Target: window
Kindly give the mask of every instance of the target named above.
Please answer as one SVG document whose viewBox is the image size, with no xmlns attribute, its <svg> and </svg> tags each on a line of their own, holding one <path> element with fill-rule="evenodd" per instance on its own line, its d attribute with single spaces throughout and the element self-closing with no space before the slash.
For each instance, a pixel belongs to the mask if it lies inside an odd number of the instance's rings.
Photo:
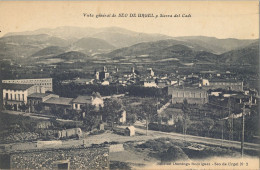
<svg viewBox="0 0 260 170">
<path fill-rule="evenodd" d="M 10 94 L 10 100 L 12 100 L 12 94 Z"/>
<path fill-rule="evenodd" d="M 22 94 L 22 101 L 24 101 L 24 94 Z"/>
<path fill-rule="evenodd" d="M 20 101 L 20 94 L 18 94 L 18 101 Z"/>
<path fill-rule="evenodd" d="M 14 100 L 16 100 L 16 94 L 14 94 Z"/>
<path fill-rule="evenodd" d="M 5 95 L 6 100 L 8 100 L 8 93 L 6 93 L 6 97 Z"/>
</svg>

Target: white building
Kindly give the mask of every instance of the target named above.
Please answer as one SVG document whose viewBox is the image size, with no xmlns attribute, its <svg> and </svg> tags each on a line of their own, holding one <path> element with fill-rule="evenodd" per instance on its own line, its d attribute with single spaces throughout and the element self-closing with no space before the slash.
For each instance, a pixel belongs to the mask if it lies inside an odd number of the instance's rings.
<svg viewBox="0 0 260 170">
<path fill-rule="evenodd" d="M 95 106 L 97 110 L 98 109 L 100 105 L 102 108 L 104 105 L 103 99 L 101 97 L 89 96 L 78 96 L 77 98 L 72 101 L 72 108 L 75 110 L 81 110 L 83 106 L 87 105 L 85 104 L 90 104 Z"/>
<path fill-rule="evenodd" d="M 32 94 L 37 92 L 37 86 L 28 84 L 5 84 L 7 83 L 3 84 L 3 105 L 11 105 L 13 108 L 13 110 L 19 110 L 19 106 L 22 104 L 27 104 L 27 97 Z"/>
<path fill-rule="evenodd" d="M 157 84 L 154 79 L 145 79 L 147 80 L 143 80 L 141 81 L 143 86 L 146 87 L 157 87 Z"/>
</svg>

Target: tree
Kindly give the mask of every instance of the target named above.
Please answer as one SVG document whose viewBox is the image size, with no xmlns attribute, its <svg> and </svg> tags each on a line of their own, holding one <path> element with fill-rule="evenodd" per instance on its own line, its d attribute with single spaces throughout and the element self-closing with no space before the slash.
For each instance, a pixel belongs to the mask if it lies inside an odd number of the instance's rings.
<svg viewBox="0 0 260 170">
<path fill-rule="evenodd" d="M 91 130 L 96 127 L 97 127 L 97 126 L 101 120 L 100 120 L 98 116 L 99 116 L 97 112 L 95 110 L 95 106 L 91 105 L 92 104 L 88 104 L 82 107 L 82 113 L 85 113 L 85 117 L 83 119 L 84 126 L 88 129 L 86 130 Z"/>
<path fill-rule="evenodd" d="M 189 105 L 186 98 L 183 100 L 182 109 L 183 113 L 182 122 L 182 123 L 184 139 L 185 139 L 186 134 L 188 126 L 192 123 L 191 122 L 189 118 L 190 110 Z"/>
<path fill-rule="evenodd" d="M 114 124 L 115 122 L 118 123 L 118 122 L 121 117 L 122 113 L 124 110 L 122 103 L 122 101 L 116 98 L 111 98 L 113 99 L 108 99 L 104 101 L 103 113 L 103 117 L 106 121 L 111 123 L 112 129 L 114 128 Z"/>
<path fill-rule="evenodd" d="M 5 109 L 9 110 L 13 110 L 13 106 L 10 104 L 6 103 L 4 107 L 5 107 Z"/>
<path fill-rule="evenodd" d="M 142 106 L 141 115 L 143 117 L 145 117 L 146 121 L 146 135 L 148 135 L 148 126 L 149 122 L 157 120 L 158 116 L 157 114 L 157 110 L 155 105 L 148 101 L 144 102 L 141 106 Z"/>
<path fill-rule="evenodd" d="M 205 118 L 203 121 L 203 124 L 207 131 L 207 135 L 209 138 L 209 134 L 210 130 L 214 127 L 214 121 L 213 120 L 209 118 Z"/>
<path fill-rule="evenodd" d="M 64 118 L 64 109 L 60 107 L 57 108 L 56 106 L 51 106 L 50 111 L 51 114 L 59 118 Z"/>
<path fill-rule="evenodd" d="M 28 105 L 26 105 L 23 101 L 20 106 L 19 104 L 19 109 L 24 112 L 28 109 Z"/>
<path fill-rule="evenodd" d="M 37 112 L 41 112 L 43 108 L 42 104 L 40 103 L 39 103 L 34 106 L 34 107 L 36 111 Z"/>
</svg>

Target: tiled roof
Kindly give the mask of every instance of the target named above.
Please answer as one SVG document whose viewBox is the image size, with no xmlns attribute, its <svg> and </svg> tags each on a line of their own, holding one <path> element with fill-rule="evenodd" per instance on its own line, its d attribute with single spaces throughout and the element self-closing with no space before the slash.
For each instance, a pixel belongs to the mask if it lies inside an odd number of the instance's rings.
<svg viewBox="0 0 260 170">
<path fill-rule="evenodd" d="M 13 90 L 26 90 L 35 85 L 31 84 L 15 84 L 3 83 L 2 85 L 2 89 Z"/>
<path fill-rule="evenodd" d="M 50 104 L 63 105 L 71 105 L 71 100 L 72 102 L 73 98 L 67 98 L 61 97 L 59 98 L 53 97 L 49 99 L 42 103 Z"/>
</svg>

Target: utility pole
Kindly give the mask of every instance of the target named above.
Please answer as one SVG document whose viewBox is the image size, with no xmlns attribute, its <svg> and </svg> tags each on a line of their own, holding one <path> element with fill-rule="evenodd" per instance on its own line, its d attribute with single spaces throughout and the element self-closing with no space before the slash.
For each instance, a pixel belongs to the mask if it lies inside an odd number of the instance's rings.
<svg viewBox="0 0 260 170">
<path fill-rule="evenodd" d="M 245 128 L 244 130 L 245 126 L 244 128 L 245 124 L 245 104 L 243 104 L 243 108 L 242 119 L 242 128 L 241 143 L 241 156 L 243 159 L 244 151 L 244 132 Z"/>
<path fill-rule="evenodd" d="M 222 136 L 221 140 L 222 138 L 221 142 L 221 146 L 223 146 L 223 142 L 224 134 L 223 136 L 224 130 L 224 120 L 222 117 L 222 135 L 221 138 Z M 223 112 L 220 110 L 222 116 L 223 117 Z"/>
<path fill-rule="evenodd" d="M 146 115 L 146 136 L 148 136 L 148 115 Z M 147 113 L 146 112 L 146 114 L 147 114 Z"/>
<path fill-rule="evenodd" d="M 150 117 L 151 119 L 150 114 L 146 113 L 146 136 L 148 136 L 149 125 L 150 119 Z M 151 110 L 148 111 L 151 112 Z"/>
<path fill-rule="evenodd" d="M 229 113 L 229 117 L 231 115 L 231 140 L 233 140 L 233 115 L 234 117 L 233 113 L 231 113 L 231 105 L 230 96 L 229 98 L 228 105 Z"/>
</svg>

